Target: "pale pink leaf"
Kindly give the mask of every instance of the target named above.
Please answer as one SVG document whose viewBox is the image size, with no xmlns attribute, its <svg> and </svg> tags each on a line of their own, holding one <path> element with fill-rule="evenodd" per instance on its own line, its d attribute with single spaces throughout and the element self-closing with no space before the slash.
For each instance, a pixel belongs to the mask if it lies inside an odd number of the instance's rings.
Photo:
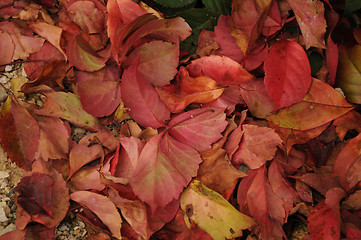
<svg viewBox="0 0 361 240">
<path fill-rule="evenodd" d="M 259 127 L 254 125 L 244 124 L 242 128 L 244 132 L 241 142 L 238 149 L 235 153 L 232 158 L 232 163 L 237 165 L 243 163 L 252 169 L 259 168 L 269 160 L 273 158 L 276 152 L 278 146 L 282 145 L 282 141 L 279 136 L 273 129 L 265 127 Z"/>
<path fill-rule="evenodd" d="M 196 109 L 181 114 L 171 120 L 169 124 L 169 134 L 179 141 L 201 152 L 205 151 L 210 149 L 212 144 L 221 138 L 222 136 L 221 132 L 225 129 L 228 123 L 225 119 L 226 115 L 223 108 L 212 108 L 208 107 L 206 108 Z"/>
<path fill-rule="evenodd" d="M 146 79 L 155 86 L 163 86 L 168 84 L 174 77 L 177 72 L 177 69 L 179 61 L 179 48 L 178 44 L 173 44 L 168 42 L 158 41 L 155 40 L 148 43 L 146 43 L 138 47 L 131 53 L 127 59 L 124 64 L 128 66 L 132 65 L 139 58 L 140 62 L 138 68 L 138 72 Z"/>
<path fill-rule="evenodd" d="M 124 101 L 126 107 L 130 109 L 129 113 L 132 118 L 139 124 L 145 127 L 151 127 L 156 128 L 164 126 L 166 121 L 170 116 L 170 112 L 164 104 L 160 99 L 156 91 L 152 86 L 137 70 L 139 63 L 140 62 L 136 62 L 124 72 L 122 78 L 120 87 L 121 89 L 122 100 Z"/>
<path fill-rule="evenodd" d="M 169 203 L 174 199 L 177 199 L 185 186 L 189 183 L 192 177 L 196 176 L 200 162 L 202 161 L 198 152 L 191 147 L 182 143 L 165 133 L 166 134 L 159 134 L 151 138 L 145 145 L 139 157 L 139 159 L 133 175 L 130 182 L 134 192 L 139 198 L 150 206 L 153 212 L 159 207 L 163 207 Z"/>
<path fill-rule="evenodd" d="M 122 220 L 120 215 L 115 206 L 111 200 L 105 196 L 95 193 L 87 191 L 78 191 L 70 194 L 70 199 L 77 202 L 79 204 L 88 208 L 98 216 L 101 220 L 108 228 L 114 237 L 121 240 L 121 236 L 120 229 L 122 224 Z"/>
<path fill-rule="evenodd" d="M 324 4 L 319 0 L 287 0 L 293 11 L 296 17 L 298 24 L 300 27 L 306 46 L 307 50 L 310 46 L 321 48 L 325 48 L 324 36 L 326 32 L 326 28 L 327 26 L 326 21 L 324 17 L 324 11 L 325 13 Z"/>
<path fill-rule="evenodd" d="M 99 117 L 107 116 L 113 113 L 121 101 L 120 96 L 120 82 L 119 75 L 117 67 L 106 67 L 98 71 L 94 72 L 75 71 L 75 75 L 76 81 L 76 85 L 81 102 L 84 109 L 86 111 L 94 116 Z"/>
</svg>

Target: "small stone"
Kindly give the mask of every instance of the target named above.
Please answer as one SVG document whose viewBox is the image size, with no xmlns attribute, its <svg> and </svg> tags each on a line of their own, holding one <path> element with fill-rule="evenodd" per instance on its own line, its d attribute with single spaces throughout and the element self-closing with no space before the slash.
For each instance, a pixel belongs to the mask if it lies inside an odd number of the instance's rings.
<svg viewBox="0 0 361 240">
<path fill-rule="evenodd" d="M 16 225 L 12 223 L 5 227 L 4 229 L 0 231 L 0 236 L 6 233 L 11 231 L 16 230 Z"/>
<path fill-rule="evenodd" d="M 0 171 L 0 179 L 4 179 L 9 177 L 10 176 L 8 172 L 4 171 Z"/>
<path fill-rule="evenodd" d="M 3 207 L 1 205 L 0 208 L 0 222 L 2 223 L 3 222 L 7 222 L 8 220 L 7 216 L 6 218 L 6 213 Z"/>
<path fill-rule="evenodd" d="M 62 232 L 70 230 L 69 229 L 66 225 L 62 225 L 57 229 Z"/>
<path fill-rule="evenodd" d="M 4 102 L 6 99 L 8 95 L 7 91 L 3 88 L 0 88 L 0 102 Z"/>
<path fill-rule="evenodd" d="M 8 72 L 12 71 L 13 69 L 14 68 L 10 65 L 8 65 L 5 67 L 5 71 Z"/>
</svg>

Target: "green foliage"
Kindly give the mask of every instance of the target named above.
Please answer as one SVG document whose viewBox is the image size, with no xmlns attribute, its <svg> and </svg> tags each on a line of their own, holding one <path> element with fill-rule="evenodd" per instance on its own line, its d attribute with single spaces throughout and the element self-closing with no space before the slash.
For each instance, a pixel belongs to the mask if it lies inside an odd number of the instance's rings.
<svg viewBox="0 0 361 240">
<path fill-rule="evenodd" d="M 323 64 L 323 57 L 318 53 L 314 51 L 308 56 L 308 58 L 310 63 L 311 69 L 311 74 L 312 76 L 316 76 L 316 74 L 321 68 Z"/>
<path fill-rule="evenodd" d="M 217 24 L 217 16 L 212 12 L 207 9 L 203 8 L 204 9 L 198 8 L 194 8 L 175 14 L 185 19 L 185 21 L 189 24 L 193 31 L 191 36 L 190 36 L 185 40 L 181 43 L 181 48 L 191 54 L 195 53 L 197 46 L 198 37 L 202 29 L 207 30 L 213 30 L 215 25 Z"/>
<path fill-rule="evenodd" d="M 345 3 L 345 13 L 351 13 L 356 11 L 360 9 L 361 9 L 361 1 L 359 0 L 346 0 Z"/>
<path fill-rule="evenodd" d="M 231 6 L 232 0 L 202 0 L 202 2 L 205 6 L 208 9 L 217 15 L 230 15 L 231 13 Z"/>
</svg>

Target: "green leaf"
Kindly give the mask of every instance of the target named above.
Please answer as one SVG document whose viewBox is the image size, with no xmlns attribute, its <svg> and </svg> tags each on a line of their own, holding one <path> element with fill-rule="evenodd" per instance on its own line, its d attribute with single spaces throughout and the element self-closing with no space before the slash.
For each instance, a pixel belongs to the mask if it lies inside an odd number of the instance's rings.
<svg viewBox="0 0 361 240">
<path fill-rule="evenodd" d="M 356 1 L 354 0 L 346 0 L 345 3 L 345 13 L 351 13 L 356 11 L 360 9 L 361 9 L 361 1 L 357 0 Z"/>
<path fill-rule="evenodd" d="M 171 8 L 183 8 L 195 3 L 196 3 L 196 0 L 154 0 L 155 3 L 162 6 L 162 7 Z"/>
<path fill-rule="evenodd" d="M 231 13 L 231 8 L 232 0 L 202 0 L 202 2 L 205 6 L 207 10 L 208 9 L 217 15 L 230 15 Z"/>
<path fill-rule="evenodd" d="M 193 8 L 191 9 L 177 13 L 176 16 L 179 16 L 185 19 L 185 21 L 189 24 L 192 29 L 192 35 L 190 36 L 182 42 L 181 43 L 181 49 L 186 51 L 190 53 L 191 54 L 195 53 L 197 46 L 198 41 L 198 37 L 202 29 L 212 31 L 217 23 L 217 16 L 213 13 L 210 11 L 206 9 Z"/>
</svg>

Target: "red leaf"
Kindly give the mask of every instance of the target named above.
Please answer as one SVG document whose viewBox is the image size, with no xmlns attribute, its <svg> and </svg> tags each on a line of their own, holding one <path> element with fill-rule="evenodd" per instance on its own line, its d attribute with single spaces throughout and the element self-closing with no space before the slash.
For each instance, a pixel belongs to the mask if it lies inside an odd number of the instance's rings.
<svg viewBox="0 0 361 240">
<path fill-rule="evenodd" d="M 70 63 L 80 70 L 85 71 L 90 71 L 90 72 L 99 70 L 105 66 L 105 63 L 108 59 L 108 57 L 103 57 L 92 48 L 87 41 L 84 40 L 79 34 L 75 34 L 69 41 L 66 48 L 66 54 L 68 58 Z"/>
<path fill-rule="evenodd" d="M 302 100 L 306 94 L 312 83 L 311 70 L 309 62 L 306 54 L 302 47 L 296 42 L 285 40 L 281 40 L 273 45 L 265 61 L 265 87 L 275 106 L 274 110 L 278 110 L 280 108 L 289 106 Z"/>
<path fill-rule="evenodd" d="M 266 168 L 263 166 L 258 169 L 248 171 L 246 177 L 242 179 L 238 189 L 237 199 L 240 206 L 240 211 L 245 211 L 247 207 L 252 217 L 254 217 L 261 229 L 261 239 L 279 239 L 283 237 L 284 233 L 281 227 L 285 220 L 285 210 L 283 206 L 283 201 L 275 195 L 269 183 L 265 177 Z"/>
<path fill-rule="evenodd" d="M 31 170 L 32 162 L 34 160 L 35 154 L 37 150 L 40 136 L 39 127 L 37 123 L 34 118 L 30 115 L 28 111 L 21 107 L 16 103 L 9 99 L 6 102 L 2 104 L 0 120 L 0 141 L 5 151 L 8 155 L 11 160 L 17 164 L 17 165 L 25 170 Z"/>
<path fill-rule="evenodd" d="M 69 178 L 78 170 L 83 166 L 92 161 L 102 156 L 104 152 L 103 153 L 102 147 L 98 144 L 93 145 L 88 147 L 89 146 L 78 144 L 74 144 L 70 152 L 69 157 L 69 171 L 68 176 Z"/>
<path fill-rule="evenodd" d="M 105 23 L 103 11 L 101 10 L 105 11 L 105 7 L 102 9 L 98 9 L 96 5 L 91 1 L 74 1 L 67 9 L 68 14 L 72 21 L 78 25 L 83 31 L 90 34 L 101 33 L 104 28 L 104 21 Z"/>
<path fill-rule="evenodd" d="M 273 103 L 266 90 L 265 87 L 263 79 L 253 79 L 243 84 L 241 90 L 240 88 L 242 98 L 246 104 L 249 110 L 254 117 L 260 118 L 264 118 L 271 113 L 274 108 L 274 107 Z"/>
<path fill-rule="evenodd" d="M 267 17 L 272 0 L 255 1 L 253 0 L 237 0 L 232 2 L 232 12 L 231 16 L 233 25 L 232 31 L 232 35 L 237 41 L 238 46 L 239 46 L 243 53 L 247 54 L 261 34 L 262 32 L 262 28 Z"/>
<path fill-rule="evenodd" d="M 335 211 L 326 204 L 325 201 L 322 201 L 316 205 L 311 211 L 308 217 L 308 229 L 313 239 L 326 240 L 332 239 L 336 240 L 340 239 L 340 219 L 337 218 Z"/>
<path fill-rule="evenodd" d="M 130 109 L 129 113 L 134 120 L 141 125 L 145 127 L 151 127 L 156 128 L 164 126 L 165 122 L 170 118 L 170 112 L 159 98 L 158 94 L 148 81 L 141 76 L 137 69 L 140 62 L 136 62 L 124 72 L 122 78 L 120 88 L 121 86 L 121 95 L 126 107 Z"/>
<path fill-rule="evenodd" d="M 63 60 L 64 60 L 64 56 L 58 49 L 48 42 L 45 42 L 44 44 L 38 52 L 30 54 L 29 58 L 30 62 L 27 62 L 24 67 L 24 69 L 28 77 L 32 80 L 34 80 L 38 78 L 44 66 L 48 61 Z"/>
<path fill-rule="evenodd" d="M 39 125 L 40 129 L 40 138 L 39 142 L 38 153 L 41 154 L 42 158 L 47 161 L 49 159 L 66 159 L 69 152 L 70 138 L 71 140 L 70 133 L 70 128 L 68 124 L 66 124 L 58 118 L 41 117 L 37 117 L 37 121 Z"/>
<path fill-rule="evenodd" d="M 280 127 L 295 130 L 310 130 L 321 126 L 328 123 L 336 118 L 341 116 L 352 110 L 353 106 L 348 103 L 340 93 L 329 85 L 319 80 L 314 79 L 309 91 L 302 101 L 286 108 L 280 110 L 275 114 L 270 115 L 268 118 L 269 122 Z"/>
<path fill-rule="evenodd" d="M 240 63 L 244 56 L 242 50 L 238 47 L 236 39 L 232 37 L 231 32 L 231 18 L 232 17 L 228 16 L 221 15 L 218 20 L 217 27 L 216 25 L 214 29 L 215 35 L 215 39 L 220 46 L 222 54 L 234 60 L 235 61 Z"/>
<path fill-rule="evenodd" d="M 11 62 L 12 61 L 15 48 L 15 45 L 9 33 L 0 31 L 0 65 L 7 64 Z"/>
<path fill-rule="evenodd" d="M 324 7 L 323 3 L 319 0 L 310 1 L 304 0 L 287 0 L 293 11 L 296 17 L 299 26 L 303 35 L 307 50 L 310 46 L 321 48 L 325 48 L 324 37 L 326 30 L 326 22 L 324 18 Z"/>
<path fill-rule="evenodd" d="M 268 37 L 274 34 L 280 30 L 281 30 L 284 23 L 284 22 L 281 16 L 280 11 L 278 4 L 276 0 L 272 0 L 268 14 L 267 18 L 265 20 L 262 30 L 262 35 Z"/>
<path fill-rule="evenodd" d="M 191 29 L 184 19 L 178 17 L 170 19 L 157 19 L 151 20 L 139 28 L 127 38 L 125 42 L 119 46 L 118 51 L 120 51 L 120 55 L 119 58 L 120 62 L 121 62 L 135 42 L 137 40 L 141 38 L 146 36 L 152 39 L 158 39 L 166 41 L 172 43 L 178 43 L 183 40 L 187 38 L 191 33 Z"/>
<path fill-rule="evenodd" d="M 300 176 L 296 176 L 292 177 L 308 185 L 324 195 L 326 195 L 327 191 L 328 191 L 333 188 L 337 188 L 340 187 L 336 180 L 328 176 L 315 173 L 307 173 Z"/>
<path fill-rule="evenodd" d="M 139 157 L 139 159 L 133 175 L 130 182 L 134 192 L 139 198 L 150 206 L 153 212 L 155 211 L 157 207 L 162 207 L 169 203 L 174 199 L 178 198 L 182 190 L 197 173 L 199 163 L 202 161 L 197 151 L 190 147 L 178 141 L 166 133 L 164 134 L 159 134 L 151 138 L 145 145 Z"/>
<path fill-rule="evenodd" d="M 75 73 L 76 81 L 76 85 L 81 102 L 84 109 L 86 111 L 94 116 L 99 117 L 107 116 L 114 112 L 116 108 L 119 104 L 121 100 L 120 97 L 120 85 L 118 69 L 117 67 L 106 67 L 98 71 L 90 73 L 91 72 L 77 71 Z"/>
<path fill-rule="evenodd" d="M 23 195 L 24 199 L 20 198 L 21 205 L 17 204 L 17 215 L 16 224 L 18 229 L 24 229 L 29 222 L 36 222 L 44 225 L 48 228 L 52 228 L 58 225 L 63 219 L 67 213 L 69 206 L 69 190 L 66 185 L 66 183 L 61 174 L 51 167 L 49 163 L 40 159 L 33 162 L 33 171 L 29 173 L 25 173 L 23 185 L 18 189 L 20 196 Z M 28 199 L 29 193 L 32 200 Z"/>
<path fill-rule="evenodd" d="M 133 137 L 129 137 L 131 138 L 120 138 L 121 150 L 120 149 L 119 159 L 115 169 L 114 176 L 119 177 L 130 177 L 132 176 L 138 162 L 138 159 L 141 151 L 144 145 L 144 143 L 137 138 Z"/>
<path fill-rule="evenodd" d="M 205 151 L 210 149 L 212 144 L 218 140 L 222 137 L 221 132 L 226 128 L 227 124 L 225 117 L 224 109 L 220 108 L 211 108 L 207 107 L 209 108 L 204 108 L 192 110 L 181 114 L 174 118 L 169 122 L 169 134 L 179 141 L 195 149 L 200 152 Z"/>
<path fill-rule="evenodd" d="M 29 55 L 30 54 L 39 51 L 45 40 L 46 39 L 25 35 L 23 34 L 21 29 L 16 25 L 12 22 L 1 22 L 0 25 L 0 31 L 8 33 L 12 39 L 12 41 L 15 45 L 14 53 L 13 56 L 12 60 L 22 59 L 26 59 Z M 11 44 L 10 47 L 12 47 Z"/>
<path fill-rule="evenodd" d="M 66 55 L 60 45 L 61 36 L 62 32 L 62 29 L 56 26 L 51 25 L 43 21 L 36 21 L 38 22 L 31 23 L 29 26 L 34 32 L 43 37 L 59 50 L 64 56 L 66 60 Z"/>
<path fill-rule="evenodd" d="M 334 120 L 332 123 L 336 128 L 336 130 L 337 134 L 341 141 L 343 141 L 345 136 L 349 130 L 350 130 L 354 129 L 360 133 L 361 133 L 361 114 L 353 110 Z"/>
<path fill-rule="evenodd" d="M 137 69 L 140 74 L 148 81 L 155 86 L 163 86 L 168 84 L 173 79 L 176 74 L 179 61 L 179 44 L 172 44 L 168 42 L 158 41 L 155 40 L 144 44 L 136 48 L 127 58 L 125 62 L 125 66 L 129 66 L 135 63 L 139 57 L 139 65 Z"/>
<path fill-rule="evenodd" d="M 129 23 L 134 20 L 138 17 L 146 13 L 147 12 L 143 9 L 137 4 L 131 0 L 109 0 L 107 3 L 107 10 L 108 14 L 107 25 L 107 31 L 111 42 L 114 43 L 114 38 L 116 34 L 116 31 L 122 26 Z"/>
<path fill-rule="evenodd" d="M 17 240 L 25 240 L 25 237 L 26 231 L 22 230 L 23 231 L 19 230 L 15 230 L 8 232 L 3 234 L 3 235 L 0 236 L 0 240 L 10 240 L 8 239 Z"/>
<path fill-rule="evenodd" d="M 232 157 L 232 164 L 237 165 L 243 163 L 252 169 L 259 168 L 269 160 L 273 158 L 276 152 L 278 146 L 282 145 L 282 140 L 273 129 L 265 127 L 260 127 L 246 124 L 241 126 L 244 133 L 238 149 Z"/>
<path fill-rule="evenodd" d="M 70 186 L 74 189 L 78 191 L 83 191 L 92 189 L 95 190 L 101 191 L 105 188 L 105 184 L 101 182 L 100 172 L 99 174 L 100 166 L 98 165 L 96 166 L 85 166 L 83 167 L 73 174 L 69 182 Z"/>
<path fill-rule="evenodd" d="M 254 76 L 245 70 L 240 64 L 229 58 L 224 56 L 223 57 L 214 55 L 202 57 L 191 62 L 187 67 L 187 69 L 191 77 L 207 76 L 222 84 L 227 85 L 238 85 L 242 83 L 246 82 L 254 78 Z"/>
<path fill-rule="evenodd" d="M 334 167 L 333 176 L 338 177 L 342 186 L 347 190 L 351 189 L 354 186 L 361 180 L 361 175 L 359 171 L 360 167 L 361 159 L 360 148 L 361 150 L 361 133 L 358 136 L 350 140 L 337 157 Z"/>
<path fill-rule="evenodd" d="M 77 202 L 83 206 L 88 208 L 98 216 L 101 220 L 108 228 L 114 237 L 121 240 L 121 235 L 120 231 L 122 220 L 115 206 L 111 200 L 105 196 L 91 192 L 87 191 L 78 191 L 70 194 L 70 199 Z"/>
<path fill-rule="evenodd" d="M 38 173 L 33 173 L 32 176 L 23 177 L 14 190 L 19 194 L 17 198 L 17 203 L 21 205 L 24 210 L 31 215 L 41 214 L 45 214 L 51 217 L 53 216 L 52 210 L 53 206 L 53 194 L 52 187 L 54 183 L 53 179 L 47 175 Z"/>
</svg>

